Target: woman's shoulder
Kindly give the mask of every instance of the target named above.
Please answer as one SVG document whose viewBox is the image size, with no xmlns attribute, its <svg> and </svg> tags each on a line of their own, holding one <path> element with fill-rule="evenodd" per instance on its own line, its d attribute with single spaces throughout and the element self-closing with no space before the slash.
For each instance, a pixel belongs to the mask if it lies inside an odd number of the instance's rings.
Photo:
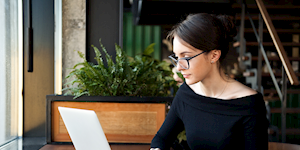
<svg viewBox="0 0 300 150">
<path fill-rule="evenodd" d="M 226 95 L 226 99 L 235 99 L 249 96 L 254 95 L 258 94 L 256 93 L 258 92 L 249 87 L 237 81 L 233 80 L 234 81 L 230 81 L 230 85 L 228 89 L 227 89 L 228 91 Z"/>
</svg>

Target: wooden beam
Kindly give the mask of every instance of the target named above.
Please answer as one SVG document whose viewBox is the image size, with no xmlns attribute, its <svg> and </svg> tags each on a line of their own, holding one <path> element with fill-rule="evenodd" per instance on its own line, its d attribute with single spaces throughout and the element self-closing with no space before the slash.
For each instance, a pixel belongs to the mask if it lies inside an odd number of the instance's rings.
<svg viewBox="0 0 300 150">
<path fill-rule="evenodd" d="M 264 20 L 268 30 L 270 34 L 275 45 L 277 51 L 281 60 L 287 75 L 292 85 L 298 85 L 299 83 L 299 82 L 295 74 L 289 61 L 283 46 L 279 38 L 274 26 L 266 9 L 262 1 L 260 0 L 256 0 L 256 2 L 258 6 L 262 16 Z"/>
</svg>

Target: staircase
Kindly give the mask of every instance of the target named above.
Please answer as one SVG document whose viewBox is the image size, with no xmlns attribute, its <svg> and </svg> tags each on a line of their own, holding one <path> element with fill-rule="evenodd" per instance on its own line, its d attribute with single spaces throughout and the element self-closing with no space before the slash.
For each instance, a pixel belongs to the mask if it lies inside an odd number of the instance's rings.
<svg viewBox="0 0 300 150">
<path fill-rule="evenodd" d="M 240 12 L 235 17 L 237 26 L 240 26 L 239 31 L 240 33 L 234 46 L 240 54 L 239 65 L 242 69 L 242 78 L 237 79 L 256 90 L 257 90 L 263 93 L 266 106 L 270 108 L 269 112 L 270 128 L 269 132 L 270 136 L 270 141 L 284 142 L 289 143 L 300 144 L 300 117 L 300 85 L 292 85 L 287 78 L 282 77 L 283 67 L 279 56 L 266 25 L 259 16 L 260 11 L 256 3 L 247 4 L 244 20 L 244 24 L 243 21 L 242 4 L 234 4 L 233 8 Z M 292 66 L 292 69 L 298 79 L 300 76 L 300 59 L 299 50 L 300 44 L 299 40 L 300 30 L 300 4 L 292 1 L 271 1 L 263 0 L 263 2 L 282 44 L 287 55 L 288 60 Z M 257 40 L 251 25 L 249 16 L 247 16 L 247 11 L 248 11 L 259 34 L 259 26 L 261 26 L 260 35 L 264 49 L 269 61 L 277 83 L 280 87 L 281 91 L 285 89 L 286 85 L 286 92 L 282 92 L 282 96 L 286 95 L 285 102 L 277 92 L 266 65 L 264 58 L 260 56 L 259 44 Z M 244 35 L 244 39 L 242 42 L 240 37 Z"/>
</svg>

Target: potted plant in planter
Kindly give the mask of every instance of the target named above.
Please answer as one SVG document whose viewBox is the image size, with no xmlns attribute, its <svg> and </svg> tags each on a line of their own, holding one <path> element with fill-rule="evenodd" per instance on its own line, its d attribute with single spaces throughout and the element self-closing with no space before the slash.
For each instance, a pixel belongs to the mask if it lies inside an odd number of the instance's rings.
<svg viewBox="0 0 300 150">
<path fill-rule="evenodd" d="M 172 95 L 178 88 L 175 81 L 172 77 L 172 72 L 167 62 L 154 59 L 151 55 L 154 50 L 153 48 L 154 44 L 149 45 L 142 54 L 137 55 L 133 58 L 128 56 L 118 45 L 115 46 L 116 50 L 116 57 L 114 61 L 100 41 L 101 48 L 105 55 L 106 61 L 105 66 L 101 53 L 98 48 L 93 46 L 96 56 L 95 58 L 98 64 L 94 64 L 87 62 L 83 54 L 79 52 L 77 53 L 85 60 L 77 64 L 73 67 L 73 71 L 65 78 L 73 80 L 66 83 L 67 87 L 64 90 L 67 95 L 47 95 L 47 111 L 46 136 L 48 143 L 59 142 L 71 142 L 56 107 L 61 106 L 94 110 L 98 116 L 100 122 L 109 142 L 138 143 L 150 143 L 153 137 L 164 121 L 167 103 L 172 101 Z"/>
<path fill-rule="evenodd" d="M 73 70 L 66 78 L 76 77 L 75 79 L 65 84 L 70 87 L 63 89 L 68 94 L 75 95 L 74 99 L 83 95 L 94 96 L 98 95 L 101 96 L 135 96 L 139 97 L 144 96 L 170 96 L 171 94 L 170 88 L 177 89 L 176 82 L 172 77 L 172 72 L 170 68 L 170 64 L 164 61 L 155 60 L 151 55 L 154 50 L 153 48 L 154 44 L 149 45 L 142 54 L 136 55 L 134 58 L 127 56 L 120 46 L 116 45 L 116 54 L 115 63 L 107 52 L 100 40 L 100 45 L 106 57 L 107 66 L 105 66 L 100 52 L 98 48 L 93 46 L 96 56 L 95 58 L 98 64 L 92 64 L 86 61 L 79 63 L 74 66 Z M 85 60 L 85 57 L 82 53 L 78 52 L 81 58 Z M 72 87 L 73 83 L 78 83 L 78 86 Z M 82 66 L 81 68 L 77 68 L 78 66 Z"/>
</svg>

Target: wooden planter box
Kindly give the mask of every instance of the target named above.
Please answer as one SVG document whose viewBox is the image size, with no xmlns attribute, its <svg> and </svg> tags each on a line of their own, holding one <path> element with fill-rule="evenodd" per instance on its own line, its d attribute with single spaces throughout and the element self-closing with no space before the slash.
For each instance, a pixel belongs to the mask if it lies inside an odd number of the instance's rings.
<svg viewBox="0 0 300 150">
<path fill-rule="evenodd" d="M 173 97 L 124 97 L 90 96 L 83 96 L 74 100 L 72 96 L 66 96 L 46 95 L 47 102 L 46 123 L 46 139 L 48 144 L 70 142 L 71 140 L 64 124 L 58 110 L 58 106 L 83 109 L 94 110 L 96 113 L 109 143 L 151 143 L 152 139 L 162 124 L 165 118 L 167 104 L 172 102 Z"/>
</svg>

